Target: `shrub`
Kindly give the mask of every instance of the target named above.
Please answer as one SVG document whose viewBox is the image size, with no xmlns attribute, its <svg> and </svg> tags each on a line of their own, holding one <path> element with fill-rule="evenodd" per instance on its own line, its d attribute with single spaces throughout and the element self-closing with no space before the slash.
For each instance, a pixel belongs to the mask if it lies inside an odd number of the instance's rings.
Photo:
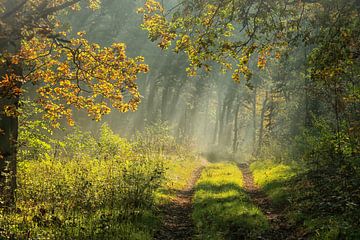
<svg viewBox="0 0 360 240">
<path fill-rule="evenodd" d="M 84 133 L 78 130 L 66 136 L 63 141 L 64 145 L 56 159 L 51 157 L 30 159 L 21 161 L 18 168 L 18 182 L 16 211 L 9 213 L 2 212 L 0 220 L 0 236 L 5 238 L 28 239 L 118 239 L 151 239 L 152 232 L 145 227 L 149 225 L 155 226 L 157 222 L 153 214 L 155 205 L 154 194 L 164 180 L 164 166 L 165 157 L 159 153 L 149 152 L 142 154 L 136 153 L 133 149 L 133 143 L 114 134 L 107 126 L 103 125 L 98 138 L 92 137 L 90 133 Z"/>
</svg>

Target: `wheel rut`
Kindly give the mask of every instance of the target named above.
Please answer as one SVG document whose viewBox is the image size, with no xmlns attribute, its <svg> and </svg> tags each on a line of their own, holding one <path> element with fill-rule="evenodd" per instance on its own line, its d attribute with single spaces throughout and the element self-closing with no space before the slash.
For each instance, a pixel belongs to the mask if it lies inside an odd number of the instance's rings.
<svg viewBox="0 0 360 240">
<path fill-rule="evenodd" d="M 163 216 L 163 224 L 162 226 L 153 239 L 160 240 L 188 240 L 193 239 L 195 232 L 195 228 L 191 217 L 193 209 L 192 200 L 194 193 L 194 187 L 196 183 L 200 176 L 204 166 L 202 166 L 195 170 L 186 188 L 176 193 L 176 198 L 172 200 L 169 204 L 164 205 L 162 208 Z"/>
<path fill-rule="evenodd" d="M 285 240 L 304 239 L 308 239 L 298 234 L 301 234 L 296 227 L 288 223 L 288 221 L 285 216 L 284 209 L 276 208 L 268 197 L 254 182 L 253 175 L 248 165 L 249 164 L 238 164 L 238 166 L 241 171 L 243 175 L 244 183 L 244 187 L 246 191 L 255 205 L 257 205 L 267 218 L 270 224 L 270 229 L 266 232 L 259 236 L 258 239 L 275 240 Z"/>
</svg>

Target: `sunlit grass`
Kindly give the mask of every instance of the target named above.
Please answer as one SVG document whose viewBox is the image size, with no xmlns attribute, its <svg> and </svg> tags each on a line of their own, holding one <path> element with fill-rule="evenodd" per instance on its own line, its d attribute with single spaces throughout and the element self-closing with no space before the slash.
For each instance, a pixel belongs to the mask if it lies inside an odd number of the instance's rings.
<svg viewBox="0 0 360 240">
<path fill-rule="evenodd" d="M 161 204 L 168 203 L 172 199 L 176 197 L 176 192 L 185 189 L 188 185 L 190 180 L 195 170 L 201 166 L 201 162 L 199 158 L 195 156 L 188 156 L 181 158 L 178 156 L 172 156 L 165 161 L 165 166 L 166 170 L 165 175 L 166 180 L 160 189 L 156 193 L 156 198 L 158 203 Z"/>
<path fill-rule="evenodd" d="M 288 193 L 289 193 L 287 185 L 288 184 L 284 184 L 295 175 L 295 171 L 293 167 L 283 164 L 276 164 L 270 161 L 263 161 L 259 162 L 251 163 L 250 169 L 252 170 L 255 184 L 262 188 L 265 192 L 270 198 L 272 200 L 273 204 L 279 207 L 282 205 L 287 203 L 289 197 Z"/>
<path fill-rule="evenodd" d="M 308 234 L 306 238 L 323 240 L 324 239 L 334 240 L 339 239 L 359 239 L 360 232 L 357 219 L 358 213 L 358 208 L 354 205 L 353 210 L 349 210 L 352 203 L 351 198 L 345 195 L 345 192 L 337 191 L 335 186 L 339 184 L 331 176 L 323 173 L 317 178 L 305 171 L 300 169 L 295 163 L 286 165 L 272 162 L 273 161 L 260 161 L 252 164 L 251 167 L 254 176 L 254 180 L 269 197 L 275 206 L 285 208 L 285 212 L 288 222 L 302 229 L 300 231 Z M 347 198 L 345 206 L 342 200 Z"/>
<path fill-rule="evenodd" d="M 268 223 L 266 218 L 256 206 L 251 201 L 249 197 L 243 189 L 243 180 L 241 172 L 236 165 L 228 163 L 219 163 L 217 164 L 212 164 L 206 167 L 196 185 L 196 190 L 194 198 L 194 207 L 193 218 L 199 235 L 199 239 L 241 239 L 257 235 L 268 228 Z"/>
</svg>

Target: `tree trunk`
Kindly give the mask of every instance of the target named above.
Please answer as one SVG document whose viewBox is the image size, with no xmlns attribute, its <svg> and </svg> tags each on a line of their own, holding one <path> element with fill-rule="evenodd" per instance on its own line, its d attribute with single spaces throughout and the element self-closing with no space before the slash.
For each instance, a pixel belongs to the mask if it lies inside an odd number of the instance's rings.
<svg viewBox="0 0 360 240">
<path fill-rule="evenodd" d="M 0 175 L 0 208 L 5 206 L 6 207 L 12 206 L 14 203 L 15 197 L 14 193 L 16 188 L 16 169 L 17 161 L 16 157 L 17 151 L 17 144 L 16 144 L 18 136 L 18 117 L 9 117 L 4 114 L 3 110 L 6 105 L 13 105 L 18 106 L 18 98 L 14 99 L 10 99 L 2 98 L 0 101 L 0 107 L 1 111 L 0 116 L 0 128 L 2 131 L 0 135 Z"/>
<path fill-rule="evenodd" d="M 147 123 L 152 123 L 154 120 L 154 114 L 155 116 L 154 110 L 154 106 L 155 98 L 157 91 L 157 82 L 152 82 L 154 83 L 150 84 L 149 93 L 147 99 L 147 103 L 146 112 L 147 110 L 146 119 Z"/>
<path fill-rule="evenodd" d="M 218 101 L 217 105 L 216 114 L 215 126 L 213 138 L 213 144 L 217 144 L 218 135 L 219 129 L 220 120 L 221 104 L 221 97 L 219 93 L 218 94 Z"/>
<path fill-rule="evenodd" d="M 209 143 L 210 136 L 208 130 L 208 125 L 209 113 L 209 109 L 210 99 L 209 92 L 206 97 L 205 110 L 204 114 L 203 127 L 203 136 L 205 140 L 206 148 L 210 142 Z"/>
<path fill-rule="evenodd" d="M 161 107 L 161 121 L 164 122 L 168 119 L 167 111 L 168 107 L 169 99 L 169 93 L 170 89 L 168 84 L 165 85 L 162 92 Z"/>
<path fill-rule="evenodd" d="M 173 88 L 173 92 L 171 95 L 172 97 L 170 102 L 169 117 L 169 118 L 173 123 L 175 119 L 176 121 L 176 115 L 178 112 L 176 111 L 179 111 L 178 106 L 178 105 L 180 98 L 180 94 L 182 93 L 182 89 L 184 85 L 184 83 L 181 83 L 180 85 Z"/>
<path fill-rule="evenodd" d="M 256 155 L 258 155 L 260 152 L 262 147 L 263 141 L 264 123 L 264 119 L 267 108 L 268 94 L 268 92 L 267 91 L 263 102 L 262 107 L 260 118 L 260 125 L 259 132 L 258 143 L 258 147 Z"/>
<path fill-rule="evenodd" d="M 219 129 L 218 142 L 221 146 L 223 144 L 222 141 L 224 132 L 225 118 L 226 110 L 227 106 L 226 104 L 226 100 L 224 100 L 219 121 Z"/>
<path fill-rule="evenodd" d="M 255 149 L 256 139 L 256 113 L 257 97 L 257 89 L 255 86 L 253 94 L 253 107 L 252 112 L 253 128 L 253 134 L 252 138 L 253 146 L 253 153 Z"/>
<path fill-rule="evenodd" d="M 236 106 L 235 113 L 234 125 L 234 129 L 233 132 L 234 130 L 233 147 L 233 153 L 235 154 L 237 150 L 238 144 L 238 118 L 240 107 L 240 102 L 238 97 L 238 102 Z"/>
<path fill-rule="evenodd" d="M 17 115 L 11 116 L 6 115 L 4 110 L 8 105 L 18 110 L 19 102 L 19 96 L 15 96 L 8 94 L 9 90 L 6 86 L 0 89 L 0 208 L 5 207 L 12 207 L 15 202 L 16 176 L 17 168 L 17 157 L 16 159 L 17 151 L 18 127 L 18 119 Z M 8 63 L 0 64 L 0 78 L 4 78 L 8 74 L 15 74 L 20 76 L 22 72 L 20 65 L 12 65 Z M 14 43 L 10 44 L 10 41 L 0 41 L 1 53 L 5 51 L 11 52 L 17 52 L 20 47 L 19 43 Z M 16 87 L 21 87 L 21 83 L 16 81 Z"/>
</svg>

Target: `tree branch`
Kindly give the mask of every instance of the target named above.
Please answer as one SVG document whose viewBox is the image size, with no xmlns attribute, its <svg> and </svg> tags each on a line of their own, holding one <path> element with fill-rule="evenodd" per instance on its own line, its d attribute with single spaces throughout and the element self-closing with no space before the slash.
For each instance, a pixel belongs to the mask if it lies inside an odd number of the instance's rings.
<svg viewBox="0 0 360 240">
<path fill-rule="evenodd" d="M 1 17 L 2 21 L 3 20 L 11 16 L 17 12 L 25 5 L 28 0 L 24 0 L 21 2 L 15 7 L 11 10 L 7 12 L 4 13 Z"/>
<path fill-rule="evenodd" d="M 62 10 L 76 4 L 77 3 L 81 1 L 82 0 L 71 0 L 71 1 L 63 3 L 63 4 L 53 7 L 47 9 L 41 14 L 36 18 L 38 19 L 45 18 L 50 15 L 54 14 L 54 13 Z"/>
</svg>

